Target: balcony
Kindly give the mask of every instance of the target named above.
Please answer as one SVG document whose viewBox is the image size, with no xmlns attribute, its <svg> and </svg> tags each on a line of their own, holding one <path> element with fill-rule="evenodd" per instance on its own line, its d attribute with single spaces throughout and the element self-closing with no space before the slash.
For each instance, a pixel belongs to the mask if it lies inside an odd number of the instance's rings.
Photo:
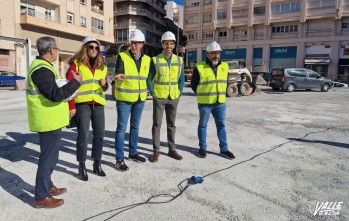
<svg viewBox="0 0 349 221">
<path fill-rule="evenodd" d="M 105 35 L 105 31 L 99 29 L 95 30 L 91 29 L 91 30 L 87 29 L 79 25 L 68 24 L 64 24 L 60 23 L 59 17 L 55 16 L 48 16 L 42 13 L 37 12 L 33 10 L 22 10 L 20 18 L 20 25 L 29 27 L 31 29 L 34 27 L 38 27 L 46 30 L 53 31 L 59 33 L 66 33 L 81 37 L 92 36 L 100 40 L 108 42 L 113 42 L 113 35 Z"/>
<path fill-rule="evenodd" d="M 342 29 L 342 35 L 347 36 L 349 36 L 349 29 Z"/>
<path fill-rule="evenodd" d="M 254 40 L 264 40 L 264 33 L 255 33 L 254 36 Z"/>
<path fill-rule="evenodd" d="M 43 13 L 37 12 L 33 10 L 29 10 L 23 9 L 25 10 L 21 10 L 20 14 L 22 15 L 20 16 L 30 16 L 44 20 L 50 21 L 58 23 L 60 22 L 60 20 L 58 16 L 53 16 L 47 15 Z"/>
<path fill-rule="evenodd" d="M 95 33 L 99 35 L 104 35 L 104 31 L 99 29 L 91 28 L 91 32 Z"/>
<path fill-rule="evenodd" d="M 153 16 L 151 12 L 145 9 L 140 8 L 136 8 L 129 6 L 131 7 L 117 9 L 114 13 L 114 15 L 118 16 L 119 15 L 124 15 L 128 14 L 137 15 L 143 15 L 149 17 L 151 19 L 152 19 L 152 15 Z"/>
<path fill-rule="evenodd" d="M 151 25 L 148 24 L 143 22 L 125 21 L 127 22 L 117 22 L 115 26 L 113 27 L 117 29 L 118 28 L 128 28 L 132 26 L 137 28 L 138 27 L 144 27 L 150 29 L 152 29 Z"/>
<path fill-rule="evenodd" d="M 306 32 L 306 36 L 309 37 L 320 37 L 333 36 L 333 30 L 329 29 L 324 29 L 326 30 L 309 30 Z"/>
<path fill-rule="evenodd" d="M 298 34 L 297 32 L 295 33 L 272 33 L 271 38 L 272 39 L 285 39 L 294 38 L 298 38 Z"/>
<path fill-rule="evenodd" d="M 213 37 L 208 37 L 210 38 L 202 38 L 202 43 L 209 43 L 215 40 L 214 39 Z"/>
<path fill-rule="evenodd" d="M 232 4 L 233 6 L 233 8 L 239 6 L 248 6 L 249 5 L 249 1 L 243 0 L 233 0 Z"/>
<path fill-rule="evenodd" d="M 274 22 L 293 21 L 300 21 L 301 17 L 301 12 L 299 11 L 295 12 L 292 12 L 276 13 L 271 14 L 270 21 L 271 22 L 273 23 Z"/>
<path fill-rule="evenodd" d="M 253 17 L 253 24 L 263 24 L 265 21 L 265 14 L 254 14 Z"/>
<path fill-rule="evenodd" d="M 248 22 L 248 18 L 247 15 L 243 15 L 245 16 L 233 16 L 232 20 L 231 21 L 231 26 L 247 26 Z"/>
<path fill-rule="evenodd" d="M 190 39 L 192 40 L 188 40 L 188 45 L 194 44 L 198 44 L 198 39 Z"/>
<path fill-rule="evenodd" d="M 152 6 L 153 4 L 153 8 L 154 8 L 161 12 L 161 13 L 166 15 L 166 10 L 163 8 L 159 6 L 161 5 L 159 5 L 154 2 L 153 2 Z"/>
<path fill-rule="evenodd" d="M 242 36 L 234 36 L 232 37 L 232 41 L 236 42 L 237 41 L 247 41 L 248 40 L 248 36 L 244 35 Z"/>
<path fill-rule="evenodd" d="M 101 9 L 98 5 L 95 5 L 91 6 L 91 11 L 95 12 L 102 15 L 104 14 L 103 10 L 101 10 Z"/>
<path fill-rule="evenodd" d="M 224 37 L 218 37 L 218 43 L 227 42 L 228 40 L 226 36 Z"/>
<path fill-rule="evenodd" d="M 335 6 L 329 6 L 327 7 L 320 7 L 308 8 L 307 11 L 307 19 L 325 18 L 331 17 L 329 18 L 335 18 L 336 14 L 336 10 Z"/>
<path fill-rule="evenodd" d="M 154 15 L 153 16 L 153 20 L 160 24 L 164 25 L 165 27 L 166 25 L 166 23 L 163 19 L 159 18 Z"/>
</svg>

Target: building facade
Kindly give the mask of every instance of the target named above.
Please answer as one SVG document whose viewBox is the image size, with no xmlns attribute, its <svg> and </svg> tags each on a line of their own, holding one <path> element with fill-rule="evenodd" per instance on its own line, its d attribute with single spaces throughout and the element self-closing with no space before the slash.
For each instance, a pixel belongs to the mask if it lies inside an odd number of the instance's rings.
<svg viewBox="0 0 349 221">
<path fill-rule="evenodd" d="M 214 40 L 220 44 L 223 50 L 221 54 L 222 60 L 239 60 L 245 62 L 247 69 L 255 71 L 269 71 L 273 68 L 280 67 L 305 67 L 315 70 L 320 74 L 333 80 L 349 80 L 349 0 L 214 0 L 186 0 L 184 11 L 184 33 L 187 37 L 187 63 L 192 66 L 196 62 L 206 58 L 205 49 L 208 43 Z"/>
<path fill-rule="evenodd" d="M 47 35 L 55 38 L 58 46 L 60 49 L 58 61 L 54 64 L 63 77 L 68 67 L 67 60 L 76 52 L 80 49 L 83 39 L 87 36 L 92 36 L 99 40 L 103 46 L 112 43 L 114 39 L 113 32 L 113 2 L 100 0 L 12 0 L 10 1 L 0 1 L 0 70 L 13 71 L 18 75 L 25 76 L 27 72 L 27 58 L 29 57 L 29 63 L 38 55 L 35 46 L 37 38 Z M 29 44 L 29 50 L 26 50 L 25 44 Z"/>
<path fill-rule="evenodd" d="M 153 56 L 161 52 L 162 51 L 161 44 L 161 38 L 162 34 L 166 31 L 166 24 L 164 18 L 166 15 L 165 7 L 166 3 L 166 0 L 135 0 L 131 1 L 127 0 L 114 0 L 114 6 L 113 4 L 114 14 L 114 34 L 115 38 L 114 40 L 115 44 L 122 44 L 127 45 L 129 36 L 131 31 L 138 29 L 142 31 L 145 36 L 146 41 L 143 50 L 144 53 Z"/>
<path fill-rule="evenodd" d="M 165 7 L 166 11 L 166 17 L 173 21 L 178 27 L 183 29 L 184 8 L 184 6 L 183 5 L 179 5 L 177 4 L 173 1 L 168 1 Z"/>
</svg>

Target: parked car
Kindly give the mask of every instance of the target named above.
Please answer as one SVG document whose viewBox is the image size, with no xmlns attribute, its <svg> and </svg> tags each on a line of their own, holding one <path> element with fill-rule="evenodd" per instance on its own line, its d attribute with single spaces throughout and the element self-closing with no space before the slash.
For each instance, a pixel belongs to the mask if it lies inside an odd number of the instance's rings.
<svg viewBox="0 0 349 221">
<path fill-rule="evenodd" d="M 15 86 L 16 82 L 16 80 L 21 80 L 26 78 L 24 77 L 18 76 L 17 77 L 15 73 L 7 71 L 0 71 L 0 87 L 8 87 Z"/>
<path fill-rule="evenodd" d="M 319 74 L 312 70 L 304 68 L 276 68 L 271 71 L 270 81 L 270 85 L 275 91 L 284 90 L 290 92 L 300 89 L 310 90 L 314 89 L 318 89 L 326 93 L 333 85 L 332 81 L 326 78 L 319 75 Z"/>
</svg>

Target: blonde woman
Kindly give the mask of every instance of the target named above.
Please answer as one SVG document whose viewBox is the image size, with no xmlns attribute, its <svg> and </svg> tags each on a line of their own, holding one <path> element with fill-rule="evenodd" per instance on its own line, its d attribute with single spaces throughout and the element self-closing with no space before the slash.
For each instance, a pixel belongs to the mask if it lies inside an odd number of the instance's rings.
<svg viewBox="0 0 349 221">
<path fill-rule="evenodd" d="M 94 160 L 93 167 L 93 172 L 99 176 L 107 176 L 101 167 L 101 161 L 105 128 L 104 106 L 106 105 L 106 101 L 104 92 L 108 89 L 107 78 L 107 68 L 105 65 L 100 49 L 100 44 L 95 38 L 88 36 L 83 40 L 81 49 L 69 60 L 70 66 L 66 74 L 67 81 L 68 80 L 72 79 L 74 71 L 81 73 L 82 77 L 81 87 L 79 88 L 77 96 L 69 102 L 70 117 L 76 116 L 78 136 L 77 134 L 76 146 L 77 150 L 76 153 L 78 163 L 79 161 L 78 174 L 78 178 L 86 182 L 88 179 L 85 163 L 87 156 L 88 135 L 89 133 L 90 122 L 92 123 L 93 135 L 92 152 L 91 156 Z"/>
</svg>

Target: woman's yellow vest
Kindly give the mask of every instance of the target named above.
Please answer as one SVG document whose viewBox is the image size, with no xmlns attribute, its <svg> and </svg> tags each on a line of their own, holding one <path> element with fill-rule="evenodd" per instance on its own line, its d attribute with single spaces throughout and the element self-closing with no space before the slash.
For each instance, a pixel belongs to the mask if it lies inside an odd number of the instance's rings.
<svg viewBox="0 0 349 221">
<path fill-rule="evenodd" d="M 106 101 L 105 96 L 103 89 L 101 85 L 101 79 L 105 79 L 107 72 L 107 68 L 105 65 L 103 70 L 99 69 L 96 69 L 94 75 L 91 71 L 88 66 L 87 66 L 83 64 L 78 64 L 76 60 L 74 62 L 76 66 L 76 71 L 82 74 L 82 77 L 81 86 L 79 87 L 77 97 L 74 98 L 74 102 L 77 103 L 81 103 L 93 101 L 104 106 L 106 105 Z"/>
<path fill-rule="evenodd" d="M 46 132 L 56 130 L 66 126 L 69 124 L 69 112 L 68 103 L 63 101 L 59 102 L 53 102 L 49 100 L 41 94 L 37 87 L 32 80 L 31 75 L 32 77 L 33 72 L 41 68 L 45 68 L 51 71 L 55 76 L 56 81 L 61 78 L 51 64 L 44 60 L 40 59 L 35 59 L 30 66 L 29 71 L 27 76 L 26 87 L 26 98 L 27 102 L 28 122 L 30 131 L 37 132 Z"/>
<path fill-rule="evenodd" d="M 148 76 L 150 67 L 151 58 L 147 55 L 143 54 L 141 62 L 140 72 L 139 73 L 135 62 L 128 51 L 126 52 L 122 52 L 119 54 L 124 64 L 124 74 L 126 79 L 122 81 L 116 80 L 115 94 L 115 98 L 118 100 L 128 102 L 136 102 L 139 97 L 141 101 L 145 101 L 147 96 L 147 89 L 146 80 Z"/>
<path fill-rule="evenodd" d="M 153 80 L 154 86 L 154 91 L 157 98 L 166 99 L 170 96 L 171 99 L 177 99 L 180 95 L 180 91 L 178 87 L 178 82 L 181 74 L 183 62 L 182 58 L 172 53 L 171 59 L 170 66 L 169 66 L 165 57 L 164 53 L 162 53 L 157 56 L 152 58 L 154 63 L 156 67 L 156 72 L 155 76 Z"/>
<path fill-rule="evenodd" d="M 228 70 L 229 68 L 227 63 L 223 62 L 217 67 L 217 75 L 216 77 L 212 69 L 205 61 L 201 62 L 196 64 L 197 69 L 200 75 L 200 80 L 197 89 L 197 100 L 199 104 L 213 104 L 217 102 L 220 103 L 225 103 L 226 97 L 227 82 L 228 74 Z"/>
</svg>

